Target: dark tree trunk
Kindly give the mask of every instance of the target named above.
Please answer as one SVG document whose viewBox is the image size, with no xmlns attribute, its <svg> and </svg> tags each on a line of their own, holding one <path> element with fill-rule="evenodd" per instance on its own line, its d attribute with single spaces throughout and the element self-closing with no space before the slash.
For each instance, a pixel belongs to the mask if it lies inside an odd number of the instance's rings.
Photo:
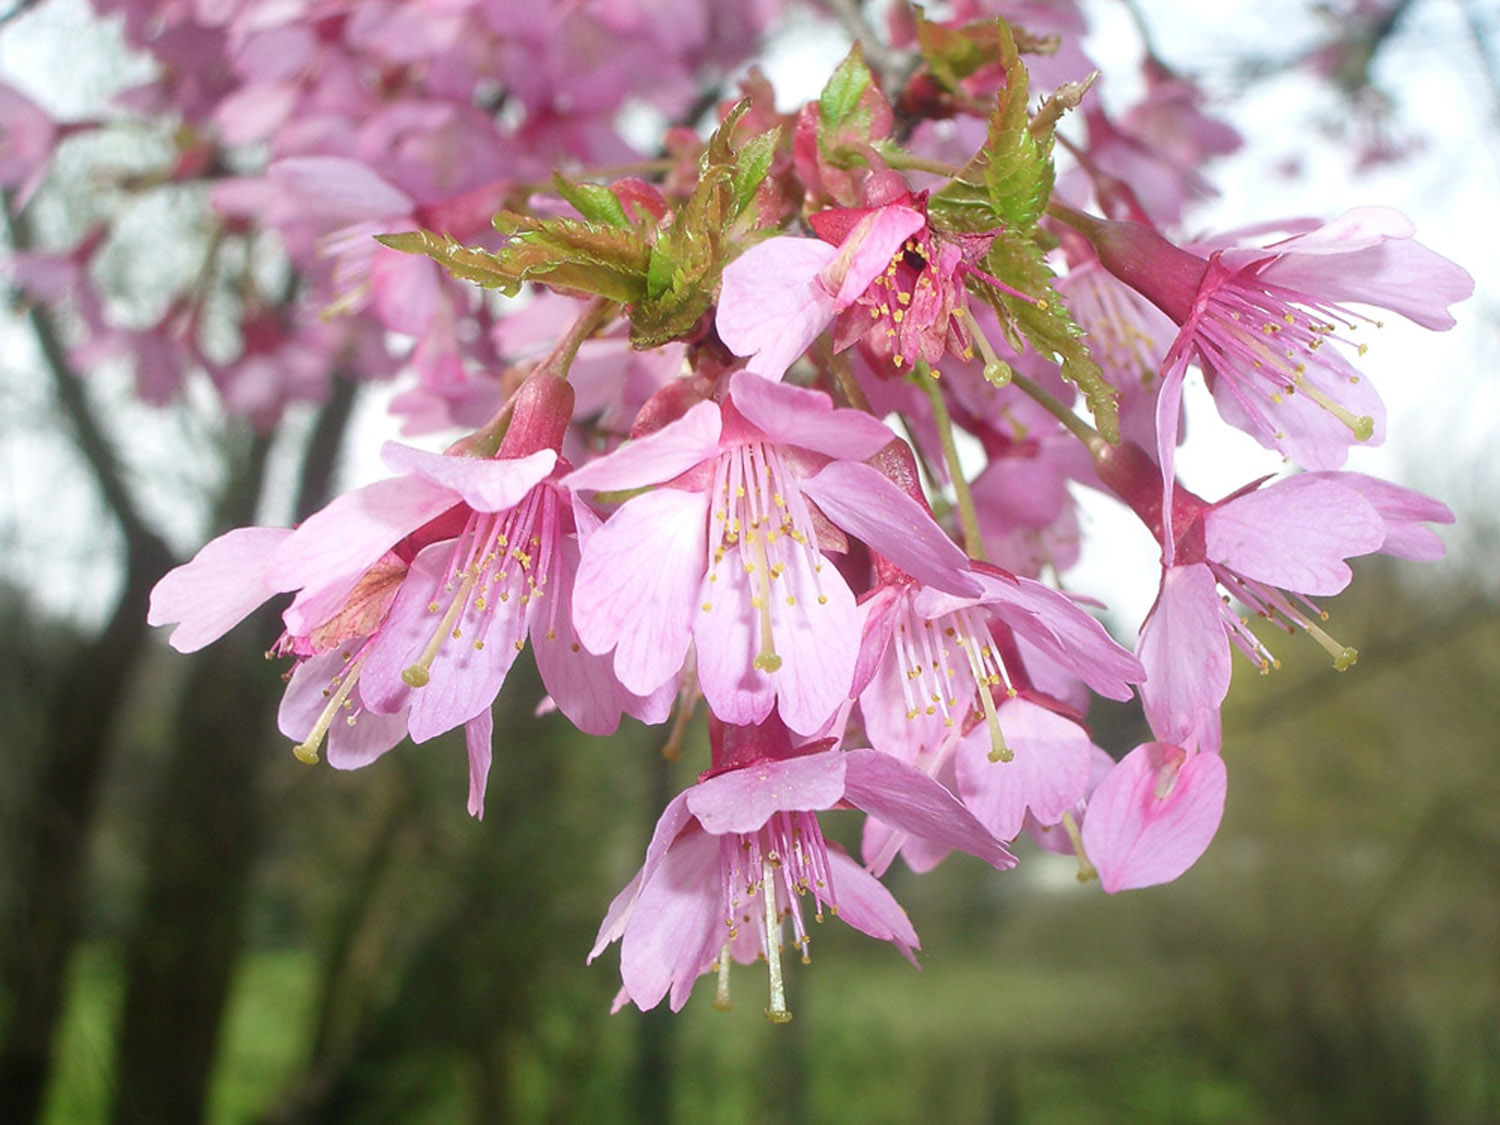
<svg viewBox="0 0 1500 1125">
<path fill-rule="evenodd" d="M 277 616 L 269 608 L 196 657 L 177 715 L 175 738 L 155 802 L 147 849 L 147 874 L 139 920 L 126 952 L 126 990 L 118 1040 L 114 1120 L 122 1125 L 202 1121 L 232 975 L 242 944 L 241 920 L 261 836 L 260 777 L 263 763 L 287 747 L 275 730 L 274 715 L 282 683 L 275 668 L 261 657 L 278 632 Z M 353 406 L 354 385 L 340 380 L 312 436 L 304 463 L 298 507 L 303 514 L 324 502 L 339 442 Z M 253 514 L 268 445 L 259 441 L 239 493 L 226 507 L 226 523 L 248 523 Z"/>
<path fill-rule="evenodd" d="M 0 1025 L 0 1101 L 7 1122 L 30 1123 L 38 1118 L 52 1064 L 53 1041 L 61 1009 L 69 957 L 77 939 L 86 847 L 96 809 L 108 742 L 119 713 L 127 685 L 145 641 L 147 599 L 150 588 L 170 564 L 164 549 L 133 561 L 125 589 L 104 632 L 73 658 L 46 713 L 45 730 L 51 734 L 40 754 L 40 776 L 25 819 L 11 836 L 12 854 L 8 858 L 18 892 L 12 931 L 0 945 L 0 986 L 7 1001 Z"/>
<path fill-rule="evenodd" d="M 148 873 L 140 921 L 126 954 L 126 993 L 117 1055 L 115 1121 L 148 1123 L 196 1122 L 202 1119 L 233 967 L 239 951 L 242 906 L 258 841 L 259 807 L 257 796 L 260 762 L 279 747 L 271 717 L 279 679 L 271 667 L 254 668 L 256 635 L 234 638 L 196 656 L 176 726 L 177 740 L 157 800 L 146 855 Z"/>
</svg>

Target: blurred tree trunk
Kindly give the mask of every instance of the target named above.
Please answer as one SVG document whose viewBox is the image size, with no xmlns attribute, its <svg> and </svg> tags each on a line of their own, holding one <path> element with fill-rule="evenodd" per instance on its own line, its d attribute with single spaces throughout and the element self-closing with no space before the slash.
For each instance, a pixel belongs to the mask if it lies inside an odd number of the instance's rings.
<svg viewBox="0 0 1500 1125">
<path fill-rule="evenodd" d="M 114 1120 L 123 1124 L 202 1121 L 233 971 L 242 944 L 241 917 L 260 840 L 262 813 L 259 790 L 261 768 L 278 742 L 273 719 L 282 680 L 261 656 L 277 635 L 276 613 L 262 610 L 248 624 L 196 657 L 175 721 L 176 734 L 155 801 L 146 855 L 147 869 L 140 916 L 126 952 L 126 990 L 118 1040 Z M 298 508 L 301 515 L 324 503 L 340 439 L 353 406 L 354 385 L 340 379 L 312 437 L 303 469 Z M 225 510 L 226 524 L 250 523 L 259 494 L 266 449 L 260 442 L 238 496 Z"/>
<path fill-rule="evenodd" d="M 18 828 L 10 857 L 20 895 L 13 932 L 7 936 L 0 968 L 0 984 L 7 999 L 0 1056 L 0 1101 L 7 1121 L 22 1123 L 36 1120 L 51 1069 L 54 1033 L 60 1016 L 68 961 L 78 936 L 80 895 L 87 843 L 96 812 L 99 783 L 124 690 L 144 645 L 147 594 L 166 567 L 165 551 L 155 559 L 133 563 L 125 589 L 104 632 L 72 659 L 46 716 L 46 730 L 52 734 L 42 752 L 42 774 L 29 806 L 32 813 Z"/>
<path fill-rule="evenodd" d="M 38 305 L 28 313 L 61 409 L 71 425 L 75 444 L 124 539 L 125 586 L 103 631 L 69 659 L 44 707 L 43 743 L 36 752 L 40 772 L 34 793 L 20 804 L 26 810 L 7 831 L 11 869 L 17 893 L 11 929 L 0 949 L 0 1104 L 7 1122 L 26 1123 L 37 1119 L 52 1066 L 53 1041 L 62 1006 L 66 973 L 79 928 L 79 901 L 87 844 L 97 807 L 99 784 L 127 686 L 145 646 L 149 590 L 173 562 L 167 546 L 140 518 L 109 441 L 95 417 L 49 313 Z M 11 220 L 13 240 L 19 250 L 30 244 L 24 224 Z"/>
</svg>

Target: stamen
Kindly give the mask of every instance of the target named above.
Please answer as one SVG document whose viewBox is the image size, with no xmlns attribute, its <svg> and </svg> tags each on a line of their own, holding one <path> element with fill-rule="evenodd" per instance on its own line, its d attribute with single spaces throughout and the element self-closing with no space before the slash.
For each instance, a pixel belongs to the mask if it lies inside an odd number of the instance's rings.
<svg viewBox="0 0 1500 1125">
<path fill-rule="evenodd" d="M 1341 644 L 1320 627 L 1310 621 L 1303 620 L 1299 622 L 1308 633 L 1333 659 L 1333 665 L 1336 670 L 1346 671 L 1356 663 L 1358 656 L 1357 648 Z"/>
<path fill-rule="evenodd" d="M 761 649 L 754 658 L 753 665 L 757 670 L 764 672 L 775 672 L 781 667 L 782 659 L 775 651 L 770 608 L 771 600 L 770 582 L 771 574 L 766 555 L 764 534 L 749 533 L 747 537 L 747 545 L 753 550 L 755 576 L 758 595 L 753 601 L 758 610 L 758 621 L 761 640 Z"/>
<path fill-rule="evenodd" d="M 1368 442 L 1374 435 L 1374 418 L 1368 415 L 1356 415 L 1333 400 L 1299 373 L 1295 380 L 1295 386 L 1330 414 L 1348 427 L 1357 442 Z"/>
<path fill-rule="evenodd" d="M 765 1012 L 766 1019 L 774 1023 L 787 1023 L 793 1018 L 786 1005 L 784 985 L 780 958 L 779 921 L 775 903 L 775 883 L 769 857 L 763 856 L 761 863 L 761 889 L 765 910 L 765 948 L 768 966 L 770 994 L 770 1005 Z"/>
<path fill-rule="evenodd" d="M 1087 857 L 1084 850 L 1079 826 L 1071 812 L 1064 812 L 1061 823 L 1071 842 L 1078 862 L 1077 882 L 1085 883 L 1097 877 L 1097 871 Z"/>
<path fill-rule="evenodd" d="M 449 606 L 441 622 L 418 661 L 402 671 L 401 678 L 411 688 L 421 688 L 429 683 L 431 666 L 443 644 L 449 637 L 462 610 L 467 603 L 469 594 L 475 582 L 475 573 L 470 571 Z"/>
<path fill-rule="evenodd" d="M 355 685 L 363 661 L 362 657 L 346 670 L 342 680 L 332 694 L 307 738 L 294 746 L 293 753 L 298 760 L 306 764 L 314 764 L 319 760 L 318 750 L 335 717 L 343 707 Z"/>
<path fill-rule="evenodd" d="M 717 979 L 715 997 L 712 1003 L 714 1008 L 720 1011 L 728 1012 L 732 1010 L 729 985 L 731 968 L 733 961 L 731 950 L 732 941 L 726 941 L 719 956 L 717 967 Z"/>
</svg>

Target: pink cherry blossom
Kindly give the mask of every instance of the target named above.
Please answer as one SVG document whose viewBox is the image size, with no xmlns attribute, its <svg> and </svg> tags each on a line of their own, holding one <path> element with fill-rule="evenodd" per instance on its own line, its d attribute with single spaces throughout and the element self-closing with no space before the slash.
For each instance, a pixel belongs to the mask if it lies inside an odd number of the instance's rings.
<svg viewBox="0 0 1500 1125">
<path fill-rule="evenodd" d="M 949 589 L 973 590 L 964 557 L 918 503 L 863 461 L 889 443 L 891 433 L 870 415 L 834 408 L 827 396 L 742 372 L 733 375 L 723 406 L 701 401 L 681 418 L 576 471 L 563 482 L 575 490 L 628 489 L 664 484 L 625 502 L 586 543 L 574 596 L 574 619 L 585 647 L 598 654 L 613 653 L 614 672 L 629 690 L 647 695 L 675 677 L 695 641 L 699 684 L 713 712 L 729 723 L 758 724 L 776 707 L 791 729 L 807 735 L 819 730 L 849 696 L 860 632 L 853 592 L 824 553 L 840 534 L 853 535 L 929 581 Z"/>
<path fill-rule="evenodd" d="M 1326 649 L 1339 669 L 1351 665 L 1357 654 L 1328 635 L 1321 625 L 1324 615 L 1309 598 L 1339 593 L 1353 577 L 1347 558 L 1378 552 L 1426 556 L 1442 548 L 1421 522 L 1452 522 L 1448 508 L 1417 493 L 1359 475 L 1338 472 L 1299 474 L 1259 487 L 1252 486 L 1211 505 L 1179 487 L 1175 488 L 1170 542 L 1160 507 L 1160 476 L 1144 451 L 1126 444 L 1112 449 L 1099 461 L 1100 475 L 1135 510 L 1164 544 L 1162 578 L 1158 599 L 1142 628 L 1137 651 L 1149 675 L 1141 690 L 1146 713 L 1158 738 L 1191 748 L 1219 749 L 1219 708 L 1229 688 L 1231 647 L 1239 649 L 1265 672 L 1275 658 L 1220 593 L 1221 589 L 1257 616 L 1306 633 Z"/>
<path fill-rule="evenodd" d="M 999 869 L 1011 868 L 1016 860 L 947 791 L 914 769 L 873 750 L 807 752 L 808 747 L 793 749 L 774 718 L 766 729 L 742 728 L 754 747 L 735 755 L 737 763 L 708 775 L 673 800 L 659 820 L 641 870 L 611 904 L 589 957 L 591 961 L 619 939 L 623 988 L 616 1006 L 629 1002 L 648 1010 L 668 995 L 673 1011 L 681 1009 L 698 977 L 716 967 L 720 975 L 720 1001 L 726 1003 L 729 963 L 765 957 L 770 975 L 769 1019 L 789 1020 L 781 972 L 782 923 L 789 920 L 793 942 L 806 960 L 809 938 L 798 900 L 811 893 L 819 921 L 826 906 L 855 929 L 892 944 L 910 959 L 919 942 L 904 912 L 880 883 L 824 838 L 816 813 L 839 806 L 855 807 L 913 834 L 973 853 Z"/>
<path fill-rule="evenodd" d="M 747 370 L 778 380 L 841 310 L 850 308 L 889 267 L 908 239 L 927 224 L 924 215 L 908 207 L 889 206 L 865 212 L 835 246 L 825 241 L 782 236 L 754 246 L 725 267 L 716 323 L 720 337 L 734 354 L 750 357 Z"/>
<path fill-rule="evenodd" d="M 310 759 L 331 730 L 348 744 L 329 751 L 343 763 L 370 761 L 370 745 L 389 750 L 393 723 L 379 720 L 373 742 L 344 732 L 338 716 L 401 716 L 400 731 L 420 743 L 461 724 L 488 724 L 488 710 L 529 635 L 548 691 L 576 726 L 590 733 L 608 734 L 626 711 L 654 723 L 666 718 L 672 691 L 632 694 L 615 682 L 607 661 L 584 651 L 573 628 L 569 596 L 580 552 L 577 536 L 597 522 L 586 512 L 576 516 L 570 498 L 557 484 L 558 458 L 547 443 L 568 421 L 573 397 L 564 384 L 545 376 L 527 385 L 497 459 L 431 454 L 390 443 L 384 452 L 388 466 L 404 473 L 342 496 L 295 529 L 254 528 L 235 530 L 207 545 L 192 562 L 169 573 L 153 592 L 150 623 L 181 622 L 171 642 L 185 652 L 211 642 L 276 592 L 297 592 L 282 616 L 287 629 L 277 649 L 302 658 L 283 712 L 283 728 L 302 730 L 298 755 Z M 318 713 L 309 719 L 310 678 L 320 680 Z"/>
<path fill-rule="evenodd" d="M 1263 247 L 1216 248 L 1206 258 L 1175 247 L 1148 228 L 1135 223 L 1098 221 L 1069 211 L 1066 219 L 1092 241 L 1105 267 L 1147 297 L 1181 327 L 1166 357 L 1157 408 L 1157 450 L 1164 481 L 1171 482 L 1183 379 L 1190 362 L 1201 366 L 1224 418 L 1307 469 L 1338 469 L 1353 442 L 1376 443 L 1383 438 L 1383 408 L 1376 393 L 1340 352 L 1364 317 L 1345 307 L 1351 302 L 1389 309 L 1422 326 L 1440 331 L 1454 325 L 1448 306 L 1471 295 L 1474 283 L 1466 271 L 1412 239 L 1412 225 L 1395 210 L 1362 206 L 1330 222 Z"/>
</svg>

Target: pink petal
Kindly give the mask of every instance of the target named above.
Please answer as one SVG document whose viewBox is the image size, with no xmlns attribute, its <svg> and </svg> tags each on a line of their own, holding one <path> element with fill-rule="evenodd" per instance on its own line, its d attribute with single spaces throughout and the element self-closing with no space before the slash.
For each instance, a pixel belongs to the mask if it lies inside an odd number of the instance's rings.
<svg viewBox="0 0 1500 1125">
<path fill-rule="evenodd" d="M 1301 467 L 1317 470 L 1337 469 L 1346 462 L 1350 446 L 1375 447 L 1383 443 L 1385 436 L 1385 407 L 1371 381 L 1364 378 L 1343 358 L 1325 347 L 1314 362 L 1307 363 L 1303 376 L 1319 393 L 1333 400 L 1355 416 L 1368 416 L 1373 424 L 1370 438 L 1358 442 L 1348 426 L 1315 402 L 1309 393 L 1285 394 L 1277 404 L 1256 400 L 1250 408 L 1236 396 L 1237 383 L 1231 378 L 1216 378 L 1211 391 L 1223 420 L 1251 435 L 1266 448 L 1276 450 Z"/>
<path fill-rule="evenodd" d="M 1314 296 L 1320 301 L 1365 303 L 1394 311 L 1428 329 L 1445 330 L 1455 325 L 1447 306 L 1472 296 L 1474 282 L 1466 270 L 1411 238 L 1413 227 L 1402 214 L 1387 208 L 1361 206 L 1318 229 L 1270 247 L 1280 255 L 1257 274 L 1266 281 Z"/>
<path fill-rule="evenodd" d="M 737 410 L 773 443 L 806 449 L 838 459 L 863 460 L 873 455 L 892 441 L 895 435 L 879 420 L 861 411 L 834 407 L 831 399 L 822 392 L 766 380 L 737 371 L 731 378 L 729 396 Z"/>
<path fill-rule="evenodd" d="M 414 207 L 411 198 L 362 163 L 339 156 L 298 156 L 272 162 L 267 169 L 267 177 L 295 199 L 301 213 L 309 217 L 330 218 L 349 224 L 361 221 L 388 219 L 407 215 Z"/>
<path fill-rule="evenodd" d="M 991 744 L 986 727 L 982 723 L 959 744 L 955 763 L 960 793 L 965 804 L 998 839 L 1011 840 L 1021 832 L 1028 809 L 1040 824 L 1055 824 L 1083 797 L 1088 780 L 1092 742 L 1081 727 L 1064 717 L 1019 697 L 1003 702 L 997 711 L 1004 739 L 1013 756 L 1010 761 L 991 761 Z"/>
<path fill-rule="evenodd" d="M 830 290 L 837 286 L 836 307 L 841 310 L 853 304 L 890 265 L 893 258 L 908 238 L 925 227 L 926 219 L 922 213 L 902 206 L 886 206 L 870 212 L 844 238 L 837 257 L 824 268 L 822 281 Z"/>
<path fill-rule="evenodd" d="M 1111 893 L 1169 882 L 1183 873 L 1204 853 L 1221 823 L 1226 791 L 1226 771 L 1219 755 L 1203 752 L 1191 755 L 1177 746 L 1149 742 L 1131 751 L 1101 783 L 1088 804 L 1082 831 L 1085 852 L 1098 873 L 1105 892 Z"/>
<path fill-rule="evenodd" d="M 508 460 L 485 459 L 430 453 L 389 441 L 382 447 L 382 460 L 393 472 L 421 477 L 454 492 L 476 511 L 493 512 L 506 511 L 518 505 L 530 490 L 549 475 L 557 461 L 557 453 L 550 449 L 542 449 L 523 458 Z"/>
<path fill-rule="evenodd" d="M 1305 474 L 1310 478 L 1328 480 L 1359 492 L 1378 512 L 1384 524 L 1384 538 L 1379 548 L 1381 553 L 1417 561 L 1432 561 L 1443 557 L 1446 549 L 1441 538 L 1422 523 L 1452 524 L 1456 518 L 1448 506 L 1415 490 L 1355 472 Z"/>
<path fill-rule="evenodd" d="M 757 669 L 753 664 L 760 647 L 758 616 L 751 601 L 758 596 L 752 587 L 737 547 L 731 548 L 714 571 L 703 576 L 693 614 L 692 631 L 696 646 L 696 665 L 699 687 L 713 714 L 732 725 L 754 725 L 763 722 L 775 706 L 778 675 Z"/>
<path fill-rule="evenodd" d="M 383 714 L 409 704 L 409 732 L 413 742 L 422 743 L 469 720 L 492 704 L 517 656 L 525 634 L 525 609 L 514 599 L 480 610 L 474 598 L 469 598 L 429 664 L 429 683 L 419 688 L 408 687 L 401 674 L 418 661 L 443 624 L 445 611 L 457 593 L 446 589 L 455 542 L 450 540 L 430 544 L 417 555 L 380 631 L 367 652 L 360 682 L 368 705 Z"/>
<path fill-rule="evenodd" d="M 1169 568 L 1163 577 L 1159 597 L 1142 630 L 1137 649 L 1147 675 L 1140 689 L 1144 710 L 1156 736 L 1177 743 L 1217 751 L 1220 737 L 1219 708 L 1228 692 L 1231 675 L 1231 652 L 1221 615 L 1225 611 L 1213 575 L 1205 564 Z"/>
<path fill-rule="evenodd" d="M 561 556 L 550 575 L 546 597 L 535 612 L 530 634 L 533 653 L 543 684 L 564 715 L 582 732 L 598 736 L 610 734 L 618 728 L 622 712 L 629 710 L 639 716 L 647 701 L 634 696 L 620 684 L 614 673 L 612 658 L 589 652 L 582 644 L 573 625 L 572 604 L 579 550 L 571 537 L 563 543 Z M 655 721 L 663 721 L 667 715 L 661 714 Z M 667 686 L 669 696 L 676 694 Z"/>
<path fill-rule="evenodd" d="M 1188 360 L 1192 326 L 1185 326 L 1169 350 L 1157 396 L 1155 413 L 1157 457 L 1163 480 L 1162 519 L 1163 565 L 1170 568 L 1175 560 L 1175 538 L 1171 490 L 1175 480 L 1175 450 L 1181 426 L 1181 399 Z M 1240 427 L 1253 434 L 1254 428 L 1247 425 Z M 1225 385 L 1228 380 L 1220 380 L 1220 386 Z"/>
<path fill-rule="evenodd" d="M 1112 639 L 1101 623 L 1064 594 L 1031 579 L 1018 578 L 1008 581 L 980 572 L 979 579 L 986 589 L 985 604 L 1020 636 L 1024 637 L 1047 657 L 1083 680 L 1097 693 L 1117 701 L 1132 698 L 1131 684 L 1138 683 L 1146 676 L 1140 662 Z M 919 599 L 919 610 L 930 617 L 933 613 Z"/>
<path fill-rule="evenodd" d="M 1332 595 L 1346 588 L 1353 574 L 1343 559 L 1379 550 L 1386 534 L 1378 513 L 1358 492 L 1328 480 L 1298 474 L 1210 508 L 1204 519 L 1207 556 L 1246 577 L 1306 595 Z"/>
<path fill-rule="evenodd" d="M 294 669 L 278 708 L 278 730 L 286 737 L 297 743 L 307 738 L 328 702 L 329 688 L 335 676 L 341 676 L 349 661 L 341 651 L 330 651 L 302 662 Z"/>
<path fill-rule="evenodd" d="M 569 489 L 610 491 L 631 489 L 667 481 L 718 454 L 721 434 L 721 420 L 718 405 L 701 401 L 679 418 L 651 434 L 629 441 L 609 455 L 590 462 L 562 479 L 562 486 Z"/>
<path fill-rule="evenodd" d="M 788 727 L 798 734 L 811 735 L 819 731 L 850 694 L 860 638 L 859 617 L 853 595 L 839 571 L 821 555 L 799 550 L 789 552 L 786 571 L 770 585 L 772 635 L 783 666 L 771 676 L 777 691 L 779 712 Z"/>
<path fill-rule="evenodd" d="M 715 326 L 722 341 L 736 355 L 752 357 L 748 368 L 763 378 L 777 381 L 818 336 L 835 314 L 834 298 L 818 281 L 818 273 L 835 257 L 838 251 L 819 240 L 777 236 L 753 247 L 725 267 Z"/>
<path fill-rule="evenodd" d="M 839 918 L 852 927 L 869 936 L 892 943 L 916 967 L 914 951 L 920 948 L 919 939 L 906 913 L 888 889 L 840 849 L 830 845 L 827 854 L 830 876 Z"/>
<path fill-rule="evenodd" d="M 273 553 L 292 533 L 290 529 L 250 527 L 233 530 L 207 543 L 190 561 L 169 571 L 152 589 L 147 620 L 152 626 L 178 623 L 168 640 L 178 652 L 194 652 L 225 634 L 271 596 L 272 590 L 264 580 Z"/>
<path fill-rule="evenodd" d="M 458 499 L 452 490 L 423 477 L 402 477 L 379 481 L 339 497 L 300 525 L 276 551 L 266 572 L 266 584 L 273 590 L 321 589 L 358 576 L 407 535 L 457 503 Z M 308 628 L 296 628 L 289 619 L 288 626 L 295 632 L 307 632 L 320 621 L 311 621 Z"/>
<path fill-rule="evenodd" d="M 920 583 L 960 595 L 977 595 L 982 588 L 970 572 L 970 559 L 945 534 L 926 509 L 877 470 L 867 465 L 847 461 L 830 463 L 815 476 L 803 482 L 803 490 L 839 528 L 855 536 Z"/>
<path fill-rule="evenodd" d="M 845 750 L 846 774 L 844 797 L 849 803 L 886 823 L 911 835 L 971 853 L 1000 870 L 1012 868 L 1017 862 L 1001 841 L 996 839 L 962 803 L 932 778 L 891 755 L 872 750 Z"/>
<path fill-rule="evenodd" d="M 574 621 L 584 646 L 598 655 L 614 650 L 614 669 L 622 684 L 636 695 L 648 695 L 677 674 L 686 656 L 698 603 L 698 591 L 707 563 L 708 497 L 702 493 L 666 488 L 632 498 L 586 540 L 573 593 Z"/>
<path fill-rule="evenodd" d="M 832 808 L 845 793 L 845 754 L 839 750 L 833 750 L 787 759 L 767 759 L 742 768 L 729 770 L 706 779 L 686 792 L 687 806 L 706 831 L 716 836 L 752 832 L 762 828 L 775 813 L 783 811 L 814 811 Z"/>
<path fill-rule="evenodd" d="M 701 832 L 688 832 L 675 841 L 649 879 L 644 881 L 624 930 L 621 951 L 621 976 L 631 1000 L 642 1009 L 653 1008 L 670 989 L 672 1010 L 681 1009 L 695 981 L 711 961 L 726 932 L 720 914 L 719 839 Z"/>
<path fill-rule="evenodd" d="M 469 815 L 482 820 L 487 782 L 492 760 L 493 717 L 491 708 L 487 707 L 465 724 L 465 732 L 469 766 L 469 790 L 467 806 Z"/>
<path fill-rule="evenodd" d="M 346 718 L 336 718 L 329 729 L 327 745 L 327 761 L 332 768 L 346 770 L 360 768 L 373 762 L 400 743 L 407 736 L 407 717 L 404 711 L 387 715 L 374 713 L 360 706 L 354 713 Z M 358 687 L 354 696 L 358 703 Z M 309 726 L 303 737 L 312 730 Z"/>
</svg>

